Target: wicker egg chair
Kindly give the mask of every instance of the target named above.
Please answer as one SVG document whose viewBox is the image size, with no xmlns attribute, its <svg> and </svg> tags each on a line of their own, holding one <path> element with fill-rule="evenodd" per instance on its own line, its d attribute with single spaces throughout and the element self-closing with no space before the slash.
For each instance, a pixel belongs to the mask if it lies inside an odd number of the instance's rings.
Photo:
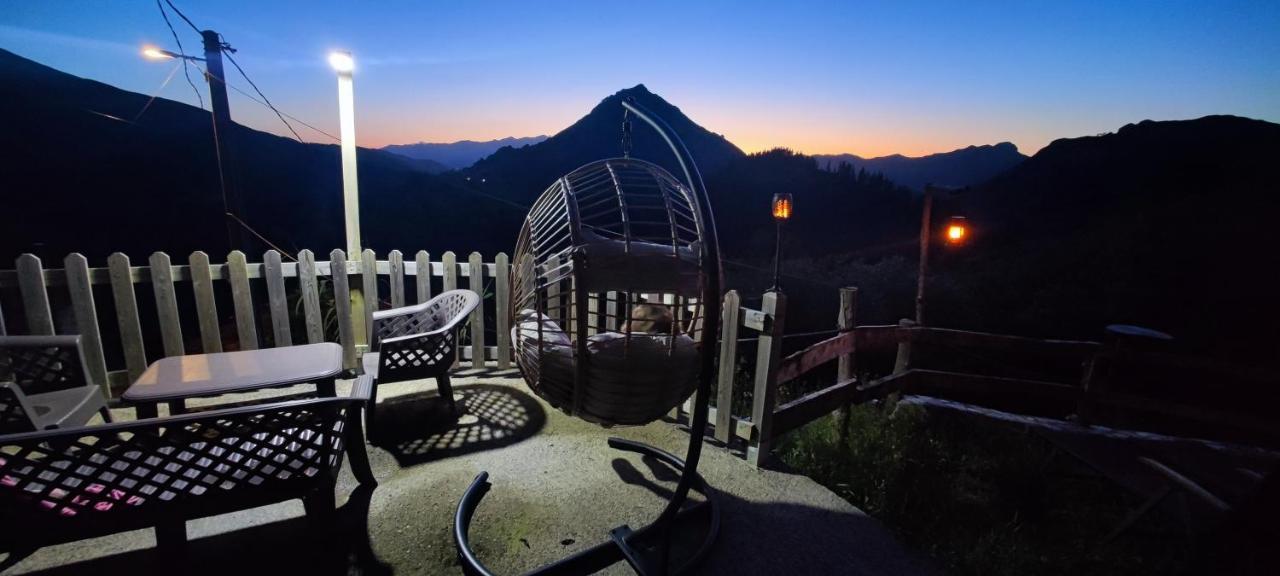
<svg viewBox="0 0 1280 576">
<path fill-rule="evenodd" d="M 528 574 L 594 573 L 624 559 L 639 574 L 681 573 L 693 567 L 706 555 L 719 530 L 718 503 L 696 470 L 706 426 L 720 312 L 720 263 L 714 221 L 699 171 L 679 137 L 662 120 L 633 101 L 623 101 L 623 155 L 629 151 L 631 114 L 649 124 L 673 150 L 685 179 L 678 179 L 654 163 L 627 157 L 592 162 L 555 181 L 534 203 L 519 234 L 512 271 L 512 340 L 523 377 L 534 392 L 565 413 L 605 426 L 646 424 L 660 418 L 697 390 L 685 460 L 645 444 L 610 437 L 609 446 L 656 459 L 682 471 L 680 481 L 657 520 L 635 531 L 624 525 L 611 531 L 607 540 Z M 491 575 L 471 549 L 468 532 L 475 510 L 491 486 L 483 471 L 465 492 L 454 517 L 454 540 L 465 574 Z M 686 558 L 669 558 L 674 525 L 698 515 L 706 515 L 702 540 Z M 703 493 L 704 501 L 685 506 L 690 489 Z"/>
<path fill-rule="evenodd" d="M 646 424 L 661 417 L 694 392 L 698 375 L 705 270 L 717 270 L 702 261 L 703 223 L 690 189 L 656 164 L 632 158 L 616 158 L 588 163 L 556 181 L 535 202 L 521 230 L 516 246 L 511 309 L 515 313 L 512 336 L 518 363 L 530 389 L 564 412 L 605 426 Z"/>
</svg>

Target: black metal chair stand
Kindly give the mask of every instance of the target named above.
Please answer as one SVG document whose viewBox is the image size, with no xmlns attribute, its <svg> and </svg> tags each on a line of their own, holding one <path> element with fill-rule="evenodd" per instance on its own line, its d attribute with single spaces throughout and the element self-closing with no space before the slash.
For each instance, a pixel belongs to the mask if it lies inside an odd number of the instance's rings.
<svg viewBox="0 0 1280 576">
<path fill-rule="evenodd" d="M 699 242 L 701 269 L 698 279 L 705 328 L 701 334 L 695 401 L 688 448 L 685 460 L 651 446 L 618 438 L 609 438 L 609 445 L 613 448 L 655 458 L 682 471 L 679 482 L 663 511 L 653 522 L 637 530 L 625 525 L 611 529 L 608 540 L 530 572 L 538 576 L 593 573 L 625 560 L 637 574 L 644 576 L 686 573 L 706 556 L 718 535 L 720 517 L 715 495 L 697 471 L 708 419 L 711 381 L 715 376 L 715 354 L 709 349 L 715 345 L 719 328 L 721 275 L 717 236 L 709 200 L 700 174 L 685 145 L 665 122 L 633 101 L 623 101 L 626 114 L 633 114 L 653 127 L 674 152 L 689 188 L 693 206 L 703 226 L 703 236 Z M 487 472 L 477 475 L 460 502 L 454 518 L 454 540 L 464 572 L 472 576 L 492 576 L 491 572 L 479 561 L 471 547 L 469 537 L 471 521 L 480 502 L 491 487 Z M 702 513 L 710 514 L 706 532 L 692 554 L 673 568 L 671 554 L 673 536 L 678 526 Z M 577 282 L 577 312 L 578 359 L 586 356 L 586 281 Z M 606 425 L 640 423 L 602 418 L 600 412 L 592 415 L 581 412 L 583 404 L 574 400 L 570 414 Z M 536 373 L 529 386 L 554 405 L 563 405 L 539 383 Z M 589 372 L 576 363 L 575 385 L 582 386 Z M 705 501 L 686 508 L 690 489 L 703 495 Z M 630 123 L 624 117 L 624 154 L 629 147 Z M 543 321 L 535 321 L 537 335 L 542 339 Z M 673 260 L 680 257 L 679 245 L 672 248 Z M 659 406 L 658 416 L 671 406 Z M 546 300 L 539 294 L 535 301 Z M 645 423 L 655 418 L 641 418 Z M 521 364 L 522 373 L 529 368 Z"/>
<path fill-rule="evenodd" d="M 653 522 L 637 530 L 625 525 L 612 529 L 607 540 L 527 574 L 543 576 L 595 573 L 624 559 L 639 575 L 685 574 L 706 557 L 718 535 L 720 516 L 719 506 L 713 492 L 696 470 L 698 455 L 691 447 L 690 466 L 674 455 L 646 444 L 613 437 L 608 440 L 610 447 L 654 458 L 681 471 L 681 483 L 690 482 L 691 488 L 704 496 L 704 501 L 686 508 L 687 492 L 674 494 L 666 509 L 677 511 L 669 516 L 665 513 Z M 480 502 L 492 487 L 487 472 L 481 472 L 465 492 L 455 515 L 454 538 L 464 573 L 470 576 L 493 576 L 472 551 L 469 535 L 471 521 Z M 700 545 L 691 556 L 673 569 L 668 566 L 672 533 L 678 524 L 705 513 L 709 515 L 706 532 Z M 702 434 L 691 433 L 691 442 L 702 443 Z M 693 430 L 705 429 L 705 424 Z"/>
</svg>

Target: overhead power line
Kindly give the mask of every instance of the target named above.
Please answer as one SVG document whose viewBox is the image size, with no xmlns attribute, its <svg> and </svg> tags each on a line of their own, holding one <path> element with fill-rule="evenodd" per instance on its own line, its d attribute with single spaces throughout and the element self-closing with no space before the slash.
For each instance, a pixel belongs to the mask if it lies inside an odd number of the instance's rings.
<svg viewBox="0 0 1280 576">
<path fill-rule="evenodd" d="M 201 33 L 201 30 L 173 4 L 171 0 L 165 0 L 165 3 L 197 33 Z"/>
<path fill-rule="evenodd" d="M 262 92 L 248 75 L 244 71 L 231 54 L 232 50 L 228 49 L 224 49 L 224 54 L 241 75 L 250 85 L 262 100 L 265 105 L 271 109 L 299 142 L 304 142 L 292 125 L 286 120 L 284 116 L 270 101 Z"/>
<path fill-rule="evenodd" d="M 280 111 L 285 117 L 304 126 L 337 142 L 340 142 L 340 138 L 300 119 L 287 113 Z M 231 83 L 226 85 L 250 100 L 265 107 L 269 107 L 269 105 L 252 94 Z"/>
<path fill-rule="evenodd" d="M 191 87 L 197 98 L 200 108 L 204 109 L 203 99 L 198 88 L 196 87 L 189 74 L 189 61 L 186 56 L 184 49 L 179 37 L 171 23 L 165 10 L 160 0 L 157 0 L 157 6 L 176 43 L 182 62 L 184 74 L 188 83 Z M 168 4 L 194 28 L 196 27 L 170 3 Z"/>
</svg>

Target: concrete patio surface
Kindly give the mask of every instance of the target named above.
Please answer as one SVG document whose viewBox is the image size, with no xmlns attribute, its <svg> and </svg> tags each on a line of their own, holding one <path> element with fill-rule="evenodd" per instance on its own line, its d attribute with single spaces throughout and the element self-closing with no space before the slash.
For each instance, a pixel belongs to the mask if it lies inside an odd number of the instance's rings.
<svg viewBox="0 0 1280 576">
<path fill-rule="evenodd" d="M 369 455 L 379 485 L 360 488 L 345 466 L 338 483 L 339 525 L 328 538 L 306 520 L 300 500 L 187 523 L 191 542 L 182 566 L 174 566 L 156 552 L 150 529 L 42 549 L 16 562 L 5 573 L 89 574 L 122 573 L 460 574 L 451 535 L 452 518 L 461 494 L 479 472 L 488 470 L 493 487 L 474 517 L 472 539 L 482 560 L 497 574 L 518 574 L 605 540 L 610 529 L 625 523 L 636 529 L 654 519 L 679 476 L 659 462 L 609 448 L 605 441 L 612 435 L 648 443 L 683 457 L 689 435 L 670 422 L 609 430 L 563 415 L 535 397 L 515 374 L 461 372 L 453 383 L 462 414 L 454 419 L 437 396 L 433 381 L 383 385 Z M 805 476 L 777 470 L 756 470 L 727 448 L 706 444 L 700 470 L 722 502 L 722 531 L 700 574 L 923 574 L 936 572 L 926 561 L 902 548 L 879 523 Z M 284 389 L 192 402 L 195 407 L 306 391 Z M 625 564 L 617 564 L 605 574 L 630 574 Z M 132 409 L 115 410 L 120 419 L 133 418 Z M 349 391 L 349 383 L 339 382 L 339 394 Z"/>
</svg>

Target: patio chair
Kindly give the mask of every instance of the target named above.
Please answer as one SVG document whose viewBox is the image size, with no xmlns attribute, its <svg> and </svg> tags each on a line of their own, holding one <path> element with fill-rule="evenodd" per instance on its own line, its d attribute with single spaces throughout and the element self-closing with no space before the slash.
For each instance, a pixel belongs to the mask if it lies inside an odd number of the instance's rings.
<svg viewBox="0 0 1280 576">
<path fill-rule="evenodd" d="M 333 525 L 336 482 L 344 454 L 351 459 L 351 470 L 363 485 L 375 484 L 368 462 L 358 410 L 368 396 L 369 378 L 359 377 L 348 396 L 281 401 L 102 425 L 0 435 L 0 527 L 0 551 L 22 556 L 41 547 L 148 527 L 155 528 L 160 550 L 176 553 L 187 540 L 185 521 L 302 498 L 307 515 L 321 531 Z"/>
<path fill-rule="evenodd" d="M 457 413 L 448 372 L 456 360 L 458 327 L 480 303 L 480 296 L 470 290 L 449 290 L 425 303 L 375 312 L 373 316 L 373 336 L 370 350 L 362 358 L 362 372 L 375 380 L 370 399 L 366 406 L 366 427 L 371 435 L 376 407 L 377 385 L 388 383 L 431 378 L 437 378 L 440 396 L 448 402 L 450 410 Z"/>
<path fill-rule="evenodd" d="M 113 421 L 101 390 L 91 382 L 86 370 L 79 335 L 61 336 L 0 336 L 0 433 L 9 433 L 81 426 L 90 420 L 96 411 L 107 422 Z"/>
</svg>

